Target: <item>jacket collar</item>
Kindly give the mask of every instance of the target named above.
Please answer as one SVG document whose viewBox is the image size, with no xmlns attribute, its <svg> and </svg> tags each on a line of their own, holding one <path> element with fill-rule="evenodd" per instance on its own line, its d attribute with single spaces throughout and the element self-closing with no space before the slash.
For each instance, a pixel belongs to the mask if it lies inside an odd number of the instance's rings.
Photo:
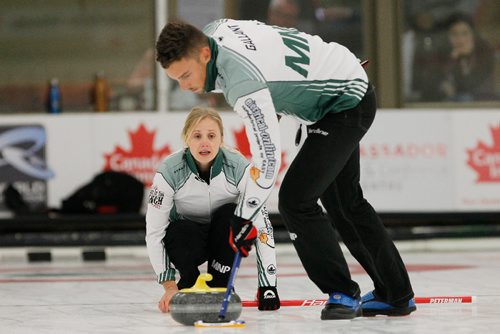
<svg viewBox="0 0 500 334">
<path fill-rule="evenodd" d="M 210 179 L 212 179 L 218 175 L 222 170 L 223 162 L 223 158 L 222 147 L 221 147 L 212 164 L 210 172 Z M 195 175 L 199 175 L 199 173 L 195 160 L 190 151 L 187 147 L 185 151 L 185 156 L 187 164 L 189 168 Z"/>
</svg>

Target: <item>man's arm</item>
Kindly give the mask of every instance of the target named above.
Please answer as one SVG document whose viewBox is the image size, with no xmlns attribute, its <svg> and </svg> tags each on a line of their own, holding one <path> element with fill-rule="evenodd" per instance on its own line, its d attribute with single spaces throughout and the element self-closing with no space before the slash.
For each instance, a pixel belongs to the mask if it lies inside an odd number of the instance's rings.
<svg viewBox="0 0 500 334">
<path fill-rule="evenodd" d="M 234 109 L 243 119 L 252 155 L 251 162 L 247 172 L 248 174 L 244 192 L 240 198 L 235 214 L 244 219 L 251 220 L 265 203 L 269 196 L 274 186 L 277 177 L 281 162 L 281 151 L 279 125 L 269 90 L 266 88 L 241 97 L 237 99 L 234 105 Z"/>
</svg>

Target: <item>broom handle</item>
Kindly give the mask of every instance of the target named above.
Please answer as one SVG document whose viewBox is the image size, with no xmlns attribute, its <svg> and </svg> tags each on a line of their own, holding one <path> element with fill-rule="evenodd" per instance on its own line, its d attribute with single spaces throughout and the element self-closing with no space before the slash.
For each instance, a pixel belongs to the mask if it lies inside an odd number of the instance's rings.
<svg viewBox="0 0 500 334">
<path fill-rule="evenodd" d="M 219 319 L 222 320 L 225 318 L 229 302 L 229 299 L 234 286 L 234 284 L 237 272 L 240 266 L 241 260 L 241 255 L 239 251 L 235 253 L 235 255 L 232 268 L 231 269 L 230 277 L 228 282 L 226 291 L 225 293 L 223 302 L 221 308 L 219 312 Z"/>
<path fill-rule="evenodd" d="M 472 296 L 436 296 L 434 297 L 415 297 L 415 303 L 420 304 L 463 304 L 476 303 L 477 301 L 476 297 Z M 303 300 L 281 300 L 280 302 L 281 306 L 300 306 L 304 307 L 309 306 L 324 306 L 328 300 L 325 299 L 307 299 Z M 242 301 L 242 307 L 258 307 L 258 301 Z"/>
</svg>

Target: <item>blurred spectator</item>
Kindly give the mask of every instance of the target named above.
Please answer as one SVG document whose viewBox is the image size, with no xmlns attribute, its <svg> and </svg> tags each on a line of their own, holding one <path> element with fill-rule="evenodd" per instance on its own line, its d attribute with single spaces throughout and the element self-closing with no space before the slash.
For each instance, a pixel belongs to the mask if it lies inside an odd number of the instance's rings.
<svg viewBox="0 0 500 334">
<path fill-rule="evenodd" d="M 415 101 L 430 102 L 444 100 L 443 92 L 440 87 L 441 80 L 445 66 L 448 61 L 448 43 L 447 25 L 451 16 L 456 11 L 467 13 L 472 16 L 477 14 L 484 5 L 486 1 L 474 0 L 422 0 L 418 1 L 403 1 L 406 27 L 402 42 L 403 87 L 406 101 L 410 102 Z"/>
<path fill-rule="evenodd" d="M 269 7 L 270 0 L 240 0 L 239 9 L 239 19 L 244 20 L 257 20 L 262 22 L 266 21 L 268 13 L 267 11 Z"/>
<path fill-rule="evenodd" d="M 272 0 L 269 5 L 267 13 L 267 18 L 266 23 L 273 25 L 290 28 L 297 27 L 300 10 L 298 2 L 295 0 Z"/>
<path fill-rule="evenodd" d="M 430 12 L 426 11 L 418 12 L 407 20 L 408 24 L 408 30 L 404 33 L 402 43 L 402 48 L 404 79 L 403 84 L 405 95 L 407 101 L 436 101 L 440 99 L 439 87 L 440 67 L 442 63 L 443 51 L 443 46 L 445 45 L 446 38 L 441 25 Z"/>
<path fill-rule="evenodd" d="M 350 48 L 354 53 L 358 55 L 362 52 L 361 19 L 361 0 L 353 1 L 307 0 L 270 0 L 269 5 L 266 23 L 286 27 L 294 27 L 306 32 L 319 35 L 324 40 L 328 42 L 337 42 Z"/>
<path fill-rule="evenodd" d="M 256 20 L 270 24 L 286 27 L 294 27 L 302 31 L 313 34 L 315 33 L 316 22 L 315 13 L 315 9 L 313 5 L 313 1 L 309 0 L 277 1 L 271 0 L 239 0 L 239 7 L 238 18 L 244 20 Z M 282 11 L 285 17 L 279 17 Z"/>
<path fill-rule="evenodd" d="M 454 101 L 462 101 L 493 100 L 495 92 L 494 85 L 494 51 L 490 45 L 476 32 L 473 21 L 470 17 L 463 14 L 456 14 L 450 18 L 447 26 L 447 30 L 450 49 L 447 55 L 446 61 L 443 67 L 445 80 L 440 83 L 440 90 L 445 100 Z"/>
<path fill-rule="evenodd" d="M 314 32 L 327 42 L 336 42 L 346 46 L 356 55 L 360 58 L 363 51 L 363 45 L 362 30 L 363 26 L 361 18 L 362 5 L 361 0 L 312 0 L 311 2 L 314 7 L 314 12 L 316 23 Z"/>
<path fill-rule="evenodd" d="M 411 1 L 408 0 L 404 1 L 405 13 L 409 17 L 410 21 L 413 17 L 426 16 L 432 21 L 438 24 L 441 24 L 447 21 L 451 14 L 456 13 L 454 12 L 467 13 L 473 15 L 478 11 L 484 1 L 485 0 L 427 0 Z"/>
</svg>

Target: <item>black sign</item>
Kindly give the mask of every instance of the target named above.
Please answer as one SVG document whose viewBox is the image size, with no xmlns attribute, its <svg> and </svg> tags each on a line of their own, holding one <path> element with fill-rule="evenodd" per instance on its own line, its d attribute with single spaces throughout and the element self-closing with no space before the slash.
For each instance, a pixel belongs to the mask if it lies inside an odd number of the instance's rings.
<svg viewBox="0 0 500 334">
<path fill-rule="evenodd" d="M 33 207 L 46 206 L 47 200 L 47 180 L 53 177 L 54 173 L 47 167 L 45 154 L 46 134 L 44 127 L 38 125 L 21 125 L 17 126 L 0 126 L 0 211 L 6 210 L 3 199 L 3 191 L 9 184 L 13 184 L 16 189 L 20 192 L 26 202 Z"/>
</svg>

